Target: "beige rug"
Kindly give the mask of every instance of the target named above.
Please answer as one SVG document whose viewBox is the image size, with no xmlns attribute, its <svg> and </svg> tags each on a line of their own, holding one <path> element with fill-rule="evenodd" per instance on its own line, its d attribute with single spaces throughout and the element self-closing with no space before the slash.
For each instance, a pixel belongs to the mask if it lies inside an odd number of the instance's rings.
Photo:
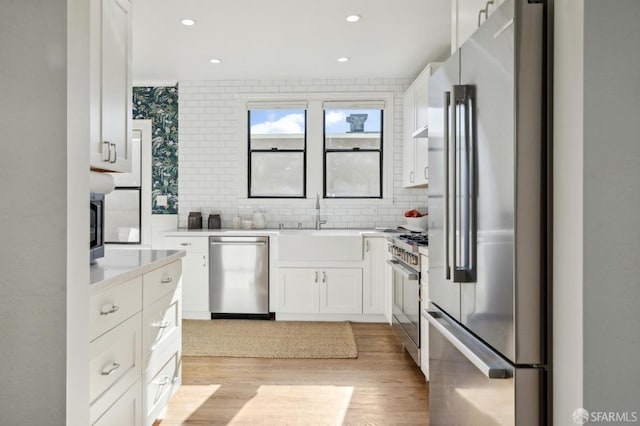
<svg viewBox="0 0 640 426">
<path fill-rule="evenodd" d="M 333 359 L 343 358 L 357 358 L 357 349 L 350 322 L 267 321 L 263 320 L 183 320 L 183 356 L 208 356 L 231 357 Z"/>
</svg>

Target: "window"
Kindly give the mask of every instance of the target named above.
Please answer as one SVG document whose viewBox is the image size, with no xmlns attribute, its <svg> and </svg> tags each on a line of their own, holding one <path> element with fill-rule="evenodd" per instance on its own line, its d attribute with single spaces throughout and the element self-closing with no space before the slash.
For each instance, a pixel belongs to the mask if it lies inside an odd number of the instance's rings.
<svg viewBox="0 0 640 426">
<path fill-rule="evenodd" d="M 382 108 L 368 109 L 358 109 L 354 108 L 342 109 L 330 108 L 330 103 L 325 103 L 324 116 L 324 198 L 382 198 L 383 143 L 382 139 L 383 131 L 383 112 Z"/>
<path fill-rule="evenodd" d="M 249 106 L 248 114 L 248 198 L 306 198 L 306 108 L 277 109 L 273 108 L 253 108 Z"/>
</svg>

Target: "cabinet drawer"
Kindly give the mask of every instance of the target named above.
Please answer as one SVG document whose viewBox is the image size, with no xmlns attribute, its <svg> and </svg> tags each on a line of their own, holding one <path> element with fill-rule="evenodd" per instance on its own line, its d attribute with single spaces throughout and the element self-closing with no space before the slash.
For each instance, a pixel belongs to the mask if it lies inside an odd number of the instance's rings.
<svg viewBox="0 0 640 426">
<path fill-rule="evenodd" d="M 110 407 L 103 413 L 96 414 L 92 408 L 90 418 L 90 424 L 93 426 L 138 426 L 142 424 L 142 389 L 141 380 L 138 380 Z"/>
<path fill-rule="evenodd" d="M 164 238 L 164 244 L 166 249 L 181 250 L 192 252 L 208 252 L 208 236 L 192 237 L 177 237 L 169 236 Z"/>
<path fill-rule="evenodd" d="M 92 341 L 140 311 L 142 307 L 142 277 L 139 276 L 122 284 L 93 295 L 90 298 L 90 341 Z"/>
<path fill-rule="evenodd" d="M 179 260 L 149 272 L 143 275 L 143 304 L 145 307 L 150 305 L 159 299 L 164 295 L 174 292 L 180 282 L 181 276 L 182 264 L 181 260 Z"/>
<path fill-rule="evenodd" d="M 136 380 L 140 377 L 142 371 L 141 364 L 142 333 L 141 326 L 141 314 L 139 313 L 94 341 L 90 345 L 90 399 L 91 405 L 103 396 L 114 401 Z M 100 401 L 100 405 L 110 405 L 108 401 Z"/>
<path fill-rule="evenodd" d="M 146 419 L 145 425 L 151 425 L 168 402 L 171 396 L 180 384 L 180 354 L 177 350 L 168 360 L 155 374 L 151 373 L 145 376 L 149 378 L 146 382 L 146 388 L 143 397 L 145 404 L 145 408 L 144 415 Z"/>
<path fill-rule="evenodd" d="M 150 364 L 155 364 L 158 358 L 167 345 L 173 345 L 179 348 L 181 340 L 181 318 L 180 287 L 174 293 L 170 293 L 166 295 L 152 305 L 146 308 L 143 313 L 143 358 L 144 356 L 143 368 L 148 368 Z"/>
</svg>

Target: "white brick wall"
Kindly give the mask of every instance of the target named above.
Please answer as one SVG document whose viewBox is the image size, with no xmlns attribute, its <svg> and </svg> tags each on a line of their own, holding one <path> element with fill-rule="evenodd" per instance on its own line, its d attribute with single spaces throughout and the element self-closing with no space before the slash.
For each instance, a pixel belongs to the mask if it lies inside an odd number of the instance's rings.
<svg viewBox="0 0 640 426">
<path fill-rule="evenodd" d="M 401 187 L 402 161 L 402 94 L 411 83 L 411 79 L 301 79 L 260 81 L 245 80 L 179 81 L 179 227 L 186 227 L 188 212 L 193 211 L 202 211 L 205 228 L 207 215 L 213 211 L 221 213 L 223 228 L 230 228 L 235 215 L 250 217 L 257 206 L 267 209 L 268 227 L 277 228 L 281 222 L 286 227 L 296 227 L 299 222 L 304 227 L 313 227 L 315 219 L 314 200 L 282 200 L 246 201 L 246 189 L 241 187 L 245 181 L 246 168 L 241 153 L 247 142 L 243 137 L 244 119 L 238 116 L 240 102 L 236 94 L 260 93 L 343 92 L 394 92 L 394 116 L 393 121 L 394 143 L 394 185 L 393 202 L 358 200 L 321 200 L 322 216 L 327 216 L 327 228 L 356 228 L 395 227 L 403 222 L 403 212 L 411 208 L 427 206 L 426 189 L 406 189 Z M 309 157 L 308 161 L 320 161 Z"/>
</svg>

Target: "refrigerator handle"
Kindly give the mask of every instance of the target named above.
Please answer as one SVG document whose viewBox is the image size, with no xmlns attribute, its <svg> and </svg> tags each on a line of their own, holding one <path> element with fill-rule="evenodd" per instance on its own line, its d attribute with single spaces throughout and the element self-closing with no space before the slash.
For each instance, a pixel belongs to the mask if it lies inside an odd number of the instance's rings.
<svg viewBox="0 0 640 426">
<path fill-rule="evenodd" d="M 456 85 L 454 89 L 454 110 L 455 117 L 454 130 L 455 134 L 454 143 L 454 191 L 453 200 L 454 222 L 453 257 L 453 281 L 458 282 L 474 282 L 473 269 L 475 246 L 475 233 L 473 228 L 475 205 L 475 181 L 474 158 L 474 145 L 472 112 L 474 104 L 472 100 L 473 86 L 467 85 Z"/>
<path fill-rule="evenodd" d="M 453 97 L 451 104 L 452 106 L 451 110 L 452 114 L 451 120 L 452 124 L 451 129 L 451 145 L 449 148 L 449 155 L 451 158 L 452 173 L 453 181 L 450 186 L 451 202 L 450 223 L 451 231 L 451 246 L 452 270 L 451 279 L 456 282 L 457 257 L 459 232 L 458 231 L 458 219 L 457 215 L 458 203 L 458 186 L 458 127 L 459 123 L 458 110 L 458 98 L 457 94 L 459 86 L 454 86 L 452 95 Z M 449 162 L 449 157 L 446 161 Z"/>
<path fill-rule="evenodd" d="M 449 112 L 451 105 L 450 92 L 444 92 L 444 177 L 444 245 L 444 259 L 445 263 L 444 268 L 445 276 L 445 280 L 451 279 L 450 254 L 450 232 L 449 186 L 449 157 L 450 153 L 449 140 L 449 129 L 450 127 Z"/>
<path fill-rule="evenodd" d="M 513 369 L 510 364 L 505 361 L 460 326 L 450 319 L 439 310 L 432 305 L 430 305 L 426 318 L 431 326 L 438 332 L 451 344 L 481 372 L 488 378 L 493 379 L 505 379 L 513 376 Z"/>
</svg>

